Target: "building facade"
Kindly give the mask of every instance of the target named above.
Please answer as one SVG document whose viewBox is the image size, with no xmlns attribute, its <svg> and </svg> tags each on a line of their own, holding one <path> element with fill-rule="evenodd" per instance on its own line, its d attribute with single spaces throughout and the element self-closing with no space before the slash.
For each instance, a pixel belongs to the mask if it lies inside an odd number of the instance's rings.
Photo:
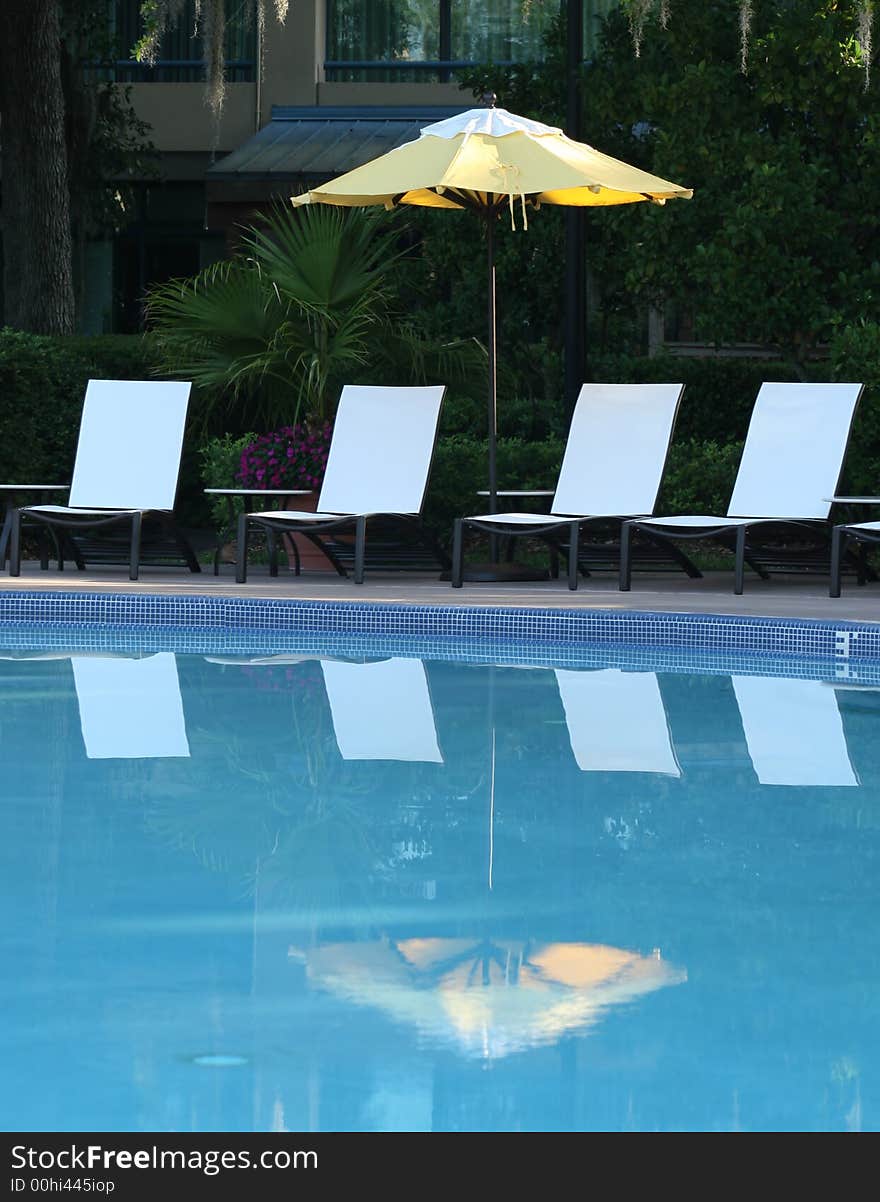
<svg viewBox="0 0 880 1202">
<path fill-rule="evenodd" d="M 207 103 L 195 0 L 185 0 L 182 16 L 164 38 L 155 64 L 136 63 L 129 53 L 141 33 L 140 0 L 110 0 L 112 31 L 122 52 L 114 68 L 115 81 L 128 86 L 136 114 L 147 123 L 158 155 L 156 177 L 135 181 L 125 222 L 116 234 L 90 243 L 85 263 L 83 333 L 134 332 L 142 327 L 143 297 L 151 284 L 194 273 L 227 254 L 233 230 L 271 196 L 286 195 L 344 171 L 417 134 L 418 127 L 474 103 L 455 80 L 455 70 L 488 61 L 505 64 L 542 58 L 545 33 L 567 0 L 294 0 L 283 25 L 276 22 L 271 5 L 262 31 L 256 21 L 254 0 L 227 0 L 226 91 L 219 121 Z M 585 0 L 585 29 L 588 43 L 599 15 L 610 7 L 608 0 Z"/>
</svg>

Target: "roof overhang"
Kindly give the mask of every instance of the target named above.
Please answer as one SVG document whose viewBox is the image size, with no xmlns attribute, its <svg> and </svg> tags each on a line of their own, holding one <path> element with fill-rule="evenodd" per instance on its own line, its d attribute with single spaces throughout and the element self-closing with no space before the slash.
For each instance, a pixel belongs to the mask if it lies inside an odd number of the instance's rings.
<svg viewBox="0 0 880 1202">
<path fill-rule="evenodd" d="M 235 150 L 212 165 L 206 173 L 208 202 L 258 200 L 282 193 L 300 191 L 344 173 L 418 137 L 424 126 L 464 111 L 467 105 L 458 106 L 388 107 L 273 106 L 270 122 Z"/>
</svg>

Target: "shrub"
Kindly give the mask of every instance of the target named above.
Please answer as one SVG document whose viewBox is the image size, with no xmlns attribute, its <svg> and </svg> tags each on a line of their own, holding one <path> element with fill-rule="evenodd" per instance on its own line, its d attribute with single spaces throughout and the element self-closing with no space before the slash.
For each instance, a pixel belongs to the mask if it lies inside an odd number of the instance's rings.
<svg viewBox="0 0 880 1202">
<path fill-rule="evenodd" d="M 694 440 L 724 444 L 744 439 L 755 400 L 762 381 L 792 381 L 798 378 L 791 365 L 765 360 L 730 358 L 691 358 L 664 355 L 653 357 L 606 357 L 594 359 L 589 365 L 591 378 L 602 382 L 660 383 L 679 380 L 686 385 L 675 430 L 676 442 Z M 816 379 L 829 379 L 828 364 L 816 364 L 810 368 Z"/>
<path fill-rule="evenodd" d="M 227 435 L 209 440 L 198 452 L 201 480 L 205 488 L 234 488 L 239 486 L 238 475 L 242 454 L 247 446 L 251 444 L 257 436 L 252 432 L 239 436 Z M 226 497 L 218 496 L 210 500 L 209 510 L 212 527 L 218 531 L 225 528 L 229 521 L 229 505 Z M 233 512 L 237 517 L 244 505 L 240 498 L 232 498 Z"/>
<path fill-rule="evenodd" d="M 488 498 L 479 496 L 478 491 L 487 487 L 488 450 L 486 441 L 469 435 L 460 434 L 438 439 L 428 487 L 424 512 L 425 522 L 436 534 L 441 543 L 448 546 L 451 542 L 453 522 L 458 517 L 487 511 Z M 497 446 L 497 467 L 499 488 L 554 488 L 562 458 L 563 444 L 557 437 L 535 442 L 514 438 L 499 438 Z"/>
<path fill-rule="evenodd" d="M 743 442 L 721 444 L 713 440 L 705 441 L 690 439 L 672 444 L 662 480 L 657 509 L 658 513 L 726 514 L 742 451 Z"/>
<path fill-rule="evenodd" d="M 0 455 L 0 480 L 11 483 L 67 483 L 71 479 L 85 391 L 89 379 L 149 379 L 156 373 L 157 357 L 153 342 L 148 337 L 121 335 L 70 337 L 42 336 L 0 328 Z M 208 507 L 203 495 L 198 447 L 188 432 L 184 442 L 176 511 L 182 525 L 200 525 L 207 521 Z"/>
<path fill-rule="evenodd" d="M 4 400 L 0 412 L 0 478 L 9 482 L 67 483 L 71 476 L 86 384 L 90 378 L 127 379 L 149 378 L 154 361 L 149 343 L 142 338 L 126 336 L 101 336 L 89 338 L 54 338 L 5 329 L 0 330 L 0 395 Z"/>
<path fill-rule="evenodd" d="M 835 378 L 844 381 L 862 382 L 866 385 L 854 422 L 846 460 L 842 488 L 848 494 L 880 495 L 880 322 L 863 320 L 855 324 L 840 328 L 831 345 L 831 362 Z M 861 517 L 865 519 L 874 516 L 864 512 Z"/>
<path fill-rule="evenodd" d="M 716 442 L 691 439 L 672 445 L 658 501 L 658 511 L 672 513 L 726 513 L 742 449 L 741 441 L 725 445 Z M 450 545 L 454 518 L 487 511 L 487 498 L 478 496 L 478 490 L 486 488 L 487 446 L 485 441 L 462 435 L 439 439 L 426 497 L 425 520 L 444 545 Z M 499 488 L 554 489 L 564 450 L 564 442 L 556 437 L 537 442 L 503 438 L 498 440 L 498 468 Z M 510 507 L 519 508 L 523 502 L 516 502 Z"/>
</svg>

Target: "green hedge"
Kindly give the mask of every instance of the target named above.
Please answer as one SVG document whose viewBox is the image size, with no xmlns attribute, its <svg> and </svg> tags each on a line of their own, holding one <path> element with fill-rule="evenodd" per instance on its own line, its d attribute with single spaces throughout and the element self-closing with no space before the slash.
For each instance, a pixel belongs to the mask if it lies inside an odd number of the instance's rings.
<svg viewBox="0 0 880 1202">
<path fill-rule="evenodd" d="M 742 442 L 721 445 L 714 441 L 685 440 L 672 445 L 657 506 L 664 512 L 725 512 L 741 454 Z M 478 497 L 478 490 L 487 487 L 487 443 L 483 440 L 458 435 L 439 439 L 425 505 L 425 519 L 445 544 L 450 543 L 453 521 L 458 516 L 486 511 L 486 499 Z M 498 479 L 500 488 L 545 489 L 555 487 L 564 449 L 563 440 L 551 438 L 537 442 L 500 438 L 498 444 Z"/>
<path fill-rule="evenodd" d="M 0 481 L 11 483 L 69 483 L 72 473 L 84 395 L 88 379 L 144 379 L 153 376 L 157 362 L 148 337 L 115 335 L 59 338 L 39 336 L 2 328 L 0 338 Z M 178 499 L 178 513 L 183 524 L 206 525 L 208 512 L 203 495 L 197 441 L 191 438 L 185 439 Z"/>
<path fill-rule="evenodd" d="M 89 378 L 150 378 L 156 363 L 149 338 L 121 336 L 54 339 L 5 330 L 0 332 L 0 481 L 66 482 L 70 479 L 85 387 Z M 761 381 L 794 379 L 786 365 L 763 360 L 608 357 L 591 363 L 591 377 L 612 382 L 684 381 L 686 389 L 659 501 L 660 507 L 671 512 L 726 509 L 753 403 Z M 485 503 L 476 495 L 487 481 L 484 405 L 451 394 L 445 406 L 426 505 L 426 519 L 446 541 L 456 516 L 477 511 Z M 840 331 L 832 347 L 830 361 L 813 366 L 813 379 L 860 379 L 868 385 L 855 423 L 842 487 L 855 492 L 880 493 L 880 324 L 866 321 Z M 569 419 L 562 405 L 511 396 L 506 386 L 499 400 L 498 474 L 500 487 L 553 488 L 558 473 Z M 221 515 L 207 504 L 201 489 L 232 484 L 238 443 L 246 431 L 230 430 L 225 438 L 209 444 L 187 433 L 177 511 L 185 525 L 215 526 Z"/>
</svg>

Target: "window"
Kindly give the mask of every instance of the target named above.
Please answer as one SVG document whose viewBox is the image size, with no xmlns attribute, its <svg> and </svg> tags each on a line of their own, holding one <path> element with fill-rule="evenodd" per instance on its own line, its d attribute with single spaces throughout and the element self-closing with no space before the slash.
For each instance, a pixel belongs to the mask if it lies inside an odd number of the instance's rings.
<svg viewBox="0 0 880 1202">
<path fill-rule="evenodd" d="M 559 4 L 551 0 L 328 0 L 326 78 L 330 81 L 448 81 L 451 68 L 490 60 L 500 64 L 542 59 L 544 50 L 543 35 L 559 12 Z"/>
<path fill-rule="evenodd" d="M 118 56 L 115 72 L 116 82 L 197 82 L 204 77 L 202 39 L 193 35 L 197 27 L 195 0 L 185 0 L 180 17 L 163 37 L 156 63 L 152 66 L 132 60 L 132 50 L 142 34 L 141 0 L 112 0 L 111 9 Z M 229 82 L 253 82 L 255 77 L 256 43 L 255 5 L 252 0 L 227 0 L 226 71 Z"/>
</svg>

